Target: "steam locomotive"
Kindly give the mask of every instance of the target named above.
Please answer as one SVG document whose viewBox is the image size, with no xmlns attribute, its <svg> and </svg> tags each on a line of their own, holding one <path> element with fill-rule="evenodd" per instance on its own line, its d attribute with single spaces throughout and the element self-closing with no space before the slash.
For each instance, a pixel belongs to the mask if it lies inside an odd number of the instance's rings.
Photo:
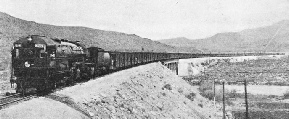
<svg viewBox="0 0 289 119">
<path fill-rule="evenodd" d="M 77 82 L 86 81 L 97 76 L 130 67 L 141 64 L 171 59 L 192 58 L 198 57 L 219 56 L 230 56 L 235 55 L 239 56 L 242 54 L 203 54 L 181 53 L 167 53 L 145 52 L 118 52 L 106 51 L 97 47 L 91 47 L 87 48 L 77 41 L 70 41 L 62 39 L 53 38 L 37 35 L 28 35 L 30 36 L 23 37 L 13 43 L 12 53 L 12 57 L 11 80 L 10 78 L 11 85 L 17 83 L 16 92 L 24 94 L 32 92 L 48 92 L 60 86 L 72 85 Z"/>
</svg>

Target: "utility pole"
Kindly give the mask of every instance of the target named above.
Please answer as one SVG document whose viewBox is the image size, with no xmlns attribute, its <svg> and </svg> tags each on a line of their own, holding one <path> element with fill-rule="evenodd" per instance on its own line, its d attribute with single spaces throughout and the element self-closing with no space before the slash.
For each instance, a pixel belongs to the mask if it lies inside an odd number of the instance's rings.
<svg viewBox="0 0 289 119">
<path fill-rule="evenodd" d="M 225 112 L 226 114 L 225 109 L 225 81 L 222 82 L 223 86 L 223 119 L 226 119 L 226 115 Z"/>
<path fill-rule="evenodd" d="M 205 80 L 207 80 L 205 67 L 202 68 L 204 69 L 203 72 Z M 201 64 L 201 66 L 202 66 L 202 65 Z"/>
<path fill-rule="evenodd" d="M 241 72 L 245 74 L 244 78 L 245 76 L 244 80 L 244 84 L 245 98 L 245 102 L 246 110 L 246 114 L 245 112 L 246 119 L 249 119 L 248 104 L 248 100 L 247 93 L 247 81 L 246 77 L 247 79 L 246 74 L 248 72 Z M 239 82 L 243 82 L 241 81 L 236 81 Z M 240 71 L 239 73 L 241 73 Z"/>
<path fill-rule="evenodd" d="M 244 88 L 245 92 L 245 97 L 246 111 L 246 119 L 249 119 L 248 109 L 248 105 L 247 92 L 247 82 L 245 77 L 244 82 L 244 86 L 245 90 Z"/>
<path fill-rule="evenodd" d="M 213 90 L 214 92 L 214 106 L 216 109 L 216 102 L 215 104 L 216 97 L 215 99 L 216 95 L 215 86 L 215 82 L 216 82 L 214 78 Z"/>
</svg>

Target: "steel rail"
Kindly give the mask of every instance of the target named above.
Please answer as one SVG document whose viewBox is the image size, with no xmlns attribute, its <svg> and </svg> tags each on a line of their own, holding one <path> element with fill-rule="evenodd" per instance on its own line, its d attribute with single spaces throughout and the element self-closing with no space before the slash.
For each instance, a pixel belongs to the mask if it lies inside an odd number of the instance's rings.
<svg viewBox="0 0 289 119">
<path fill-rule="evenodd" d="M 0 100 L 4 102 L 1 102 L 0 105 L 0 109 L 1 109 L 6 106 L 8 105 L 22 101 L 25 101 L 33 98 L 37 96 L 34 95 L 30 95 L 25 97 L 20 97 L 20 99 L 16 99 L 9 101 L 3 101 L 3 99 L 8 99 L 12 97 L 14 96 L 11 96 L 7 97 L 0 99 Z"/>
</svg>

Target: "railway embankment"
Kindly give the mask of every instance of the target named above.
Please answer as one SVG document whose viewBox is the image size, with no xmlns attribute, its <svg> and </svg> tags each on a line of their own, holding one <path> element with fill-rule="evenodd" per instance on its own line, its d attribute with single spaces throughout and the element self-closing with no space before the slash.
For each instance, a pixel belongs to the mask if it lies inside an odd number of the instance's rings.
<svg viewBox="0 0 289 119">
<path fill-rule="evenodd" d="M 69 87 L 55 93 L 54 95 L 68 97 L 89 113 L 92 118 L 196 118 L 194 119 L 203 118 L 217 118 L 216 111 L 211 109 L 212 105 L 208 100 L 200 96 L 197 89 L 193 88 L 186 82 L 177 76 L 175 74 L 160 63 L 153 63 L 142 66 L 140 66 L 114 73 L 88 82 L 71 87 Z"/>
<path fill-rule="evenodd" d="M 192 118 L 196 119 L 211 118 L 221 118 L 222 113 L 214 109 L 212 102 L 200 95 L 197 88 L 193 87 L 177 76 L 175 74 L 160 63 L 153 63 L 132 68 L 113 73 L 84 83 L 79 83 L 74 86 L 65 88 L 57 91 L 45 97 L 37 98 L 24 102 L 10 106 L 7 108 L 0 110 L 1 118 L 55 118 Z"/>
</svg>

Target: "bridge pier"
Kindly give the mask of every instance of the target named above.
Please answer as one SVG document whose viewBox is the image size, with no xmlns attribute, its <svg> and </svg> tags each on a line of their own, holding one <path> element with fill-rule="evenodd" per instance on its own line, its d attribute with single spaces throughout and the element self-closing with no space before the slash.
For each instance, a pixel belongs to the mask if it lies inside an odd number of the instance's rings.
<svg viewBox="0 0 289 119">
<path fill-rule="evenodd" d="M 178 63 L 179 65 L 178 60 L 174 60 L 172 61 L 167 61 L 163 62 L 164 67 L 165 66 L 177 75 L 179 74 L 178 71 Z"/>
</svg>

